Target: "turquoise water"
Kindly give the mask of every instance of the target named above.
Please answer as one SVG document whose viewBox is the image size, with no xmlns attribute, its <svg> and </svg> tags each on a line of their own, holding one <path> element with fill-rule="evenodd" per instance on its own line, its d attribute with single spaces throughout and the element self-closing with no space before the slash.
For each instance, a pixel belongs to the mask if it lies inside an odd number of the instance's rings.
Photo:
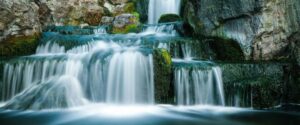
<svg viewBox="0 0 300 125">
<path fill-rule="evenodd" d="M 64 110 L 57 109 L 55 110 L 29 111 L 0 110 L 0 117 L 1 125 L 73 125 L 296 125 L 300 124 L 300 114 L 298 113 L 277 112 L 271 111 L 258 111 L 250 109 L 232 108 L 205 106 L 191 106 L 179 107 L 167 105 L 153 106 L 130 106 L 104 105 L 99 104 L 93 105 Z"/>
</svg>

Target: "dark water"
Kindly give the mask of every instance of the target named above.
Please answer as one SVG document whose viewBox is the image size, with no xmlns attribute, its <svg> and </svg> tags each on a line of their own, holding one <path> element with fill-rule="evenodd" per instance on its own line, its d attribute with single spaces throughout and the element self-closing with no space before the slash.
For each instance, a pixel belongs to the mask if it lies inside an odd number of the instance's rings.
<svg viewBox="0 0 300 125">
<path fill-rule="evenodd" d="M 0 110 L 0 124 L 3 125 L 300 125 L 300 113 L 290 112 L 291 113 L 284 112 L 264 111 L 260 111 L 248 109 L 202 106 L 181 107 L 169 106 L 122 106 L 102 105 L 98 104 L 78 108 L 68 109 L 43 110 L 41 111 L 22 111 Z"/>
</svg>

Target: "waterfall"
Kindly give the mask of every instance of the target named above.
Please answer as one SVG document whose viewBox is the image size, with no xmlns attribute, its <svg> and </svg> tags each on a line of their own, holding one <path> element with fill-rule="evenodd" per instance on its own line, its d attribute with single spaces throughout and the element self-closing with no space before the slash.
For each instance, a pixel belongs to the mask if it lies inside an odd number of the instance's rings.
<svg viewBox="0 0 300 125">
<path fill-rule="evenodd" d="M 67 50 L 62 46 L 53 41 L 49 41 L 45 44 L 41 44 L 37 50 L 37 54 L 34 55 L 13 60 L 5 64 L 4 71 L 3 84 L 1 88 L 1 100 L 4 101 L 10 100 L 6 106 L 12 108 L 22 109 L 26 106 L 35 109 L 43 108 L 68 107 L 84 104 L 81 100 L 87 100 L 91 102 L 96 102 L 122 104 L 153 104 L 154 102 L 153 63 L 152 54 L 147 50 L 142 49 L 138 47 L 122 47 L 114 42 L 100 41 L 95 41 L 85 44 L 76 46 L 71 49 Z M 79 95 L 75 97 L 68 93 L 62 93 L 59 95 L 52 95 L 60 98 L 53 98 L 53 103 L 49 103 L 50 106 L 44 106 L 50 100 L 45 97 L 50 95 L 45 93 L 41 95 L 45 90 L 48 93 L 53 93 L 46 89 L 50 88 L 54 88 L 50 91 L 65 90 L 73 90 L 74 86 L 77 89 L 73 91 L 82 91 L 82 95 L 84 99 Z M 32 100 L 32 105 L 20 104 L 20 102 L 27 102 L 27 99 Z M 33 101 L 30 97 L 34 98 L 36 96 L 41 98 Z M 59 81 L 55 79 L 63 79 L 63 82 Z M 62 105 L 62 103 L 68 103 L 68 105 Z M 62 83 L 62 85 L 55 85 L 58 83 Z M 64 81 L 70 81 L 70 83 L 66 82 L 64 84 Z M 23 107 L 15 106 L 17 105 L 22 105 Z M 30 96 L 27 98 L 24 96 Z"/>
<path fill-rule="evenodd" d="M 150 0 L 149 9 L 149 23 L 142 33 L 122 34 L 117 34 L 111 35 L 106 33 L 106 27 L 86 28 L 66 26 L 68 27 L 53 27 L 47 30 L 43 34 L 38 47 L 34 55 L 21 57 L 8 61 L 4 66 L 4 74 L 0 88 L 0 100 L 8 102 L 5 107 L 16 109 L 24 109 L 28 108 L 35 109 L 69 107 L 78 106 L 90 103 L 127 104 L 154 104 L 155 100 L 154 67 L 154 62 L 159 60 L 152 55 L 153 49 L 160 48 L 165 48 L 169 51 L 179 51 L 174 52 L 176 56 L 184 58 L 184 60 L 173 60 L 174 82 L 177 104 L 182 105 L 224 105 L 224 100 L 222 76 L 220 68 L 213 64 L 202 61 L 193 61 L 195 54 L 193 44 L 183 42 L 175 29 L 179 22 L 156 24 L 158 19 L 162 14 L 171 13 L 179 14 L 180 0 Z"/>
<path fill-rule="evenodd" d="M 180 6 L 181 0 L 150 0 L 149 2 L 148 19 L 148 24 L 154 24 L 158 23 L 160 16 L 164 14 L 179 14 L 180 8 L 179 10 Z"/>
<path fill-rule="evenodd" d="M 225 105 L 224 95 L 223 88 L 223 84 L 221 70 L 219 67 L 213 66 L 204 62 L 180 60 L 173 60 L 176 66 L 175 67 L 174 75 L 176 98 L 178 106 L 179 105 L 199 105 L 197 104 L 204 105 Z"/>
<path fill-rule="evenodd" d="M 157 24 L 161 15 L 166 14 L 179 14 L 181 0 L 151 0 L 149 1 L 148 14 L 148 24 L 150 24 L 144 32 L 147 34 L 165 34 L 173 36 L 176 36 L 177 34 L 177 30 L 176 32 L 175 27 L 176 23 L 158 24 Z"/>
<path fill-rule="evenodd" d="M 107 102 L 124 103 L 132 103 L 137 102 L 144 103 L 148 101 L 150 103 L 154 103 L 154 96 L 153 98 L 154 93 L 153 88 L 154 90 L 153 76 L 152 72 L 153 67 L 147 67 L 152 65 L 152 56 L 146 57 L 140 53 L 134 52 L 129 52 L 114 54 L 109 65 L 108 82 L 107 92 L 106 97 Z M 145 95 L 140 93 L 148 93 Z"/>
</svg>

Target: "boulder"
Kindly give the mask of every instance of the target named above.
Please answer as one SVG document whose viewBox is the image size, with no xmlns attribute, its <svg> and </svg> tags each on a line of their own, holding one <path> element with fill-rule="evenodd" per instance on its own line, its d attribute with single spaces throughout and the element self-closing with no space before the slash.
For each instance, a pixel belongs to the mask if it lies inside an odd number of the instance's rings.
<svg viewBox="0 0 300 125">
<path fill-rule="evenodd" d="M 163 23 L 174 22 L 182 21 L 181 17 L 179 15 L 175 14 L 165 14 L 161 16 L 159 20 L 159 23 Z"/>
</svg>

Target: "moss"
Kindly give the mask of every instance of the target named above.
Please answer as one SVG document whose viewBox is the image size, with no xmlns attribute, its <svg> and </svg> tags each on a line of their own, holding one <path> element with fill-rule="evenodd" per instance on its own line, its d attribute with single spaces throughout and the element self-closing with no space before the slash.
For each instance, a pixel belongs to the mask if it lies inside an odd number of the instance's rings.
<svg viewBox="0 0 300 125">
<path fill-rule="evenodd" d="M 244 60 L 245 58 L 244 54 L 241 47 L 240 46 L 237 41 L 230 39 L 215 37 L 211 38 L 206 39 L 206 41 L 209 42 L 209 45 L 212 50 L 216 55 L 216 59 L 218 60 L 227 61 L 233 61 Z"/>
<path fill-rule="evenodd" d="M 141 29 L 141 27 L 139 25 L 139 14 L 136 12 L 132 12 L 134 13 L 130 13 L 134 16 L 134 18 L 130 18 L 129 22 L 131 22 L 131 24 L 128 24 L 121 28 L 113 27 L 112 26 L 112 30 L 111 33 L 116 34 L 124 34 L 132 32 L 136 33 L 140 31 Z"/>
<path fill-rule="evenodd" d="M 155 91 L 155 97 L 156 103 L 164 104 L 165 103 L 174 103 L 174 95 L 172 83 L 172 69 L 171 65 L 172 65 L 171 57 L 167 50 L 163 49 L 155 49 L 153 53 L 154 63 L 154 73 Z"/>
<path fill-rule="evenodd" d="M 163 23 L 172 22 L 182 21 L 181 17 L 179 15 L 173 14 L 165 14 L 161 16 L 159 20 L 159 23 Z"/>
<path fill-rule="evenodd" d="M 127 3 L 124 8 L 124 12 L 127 13 L 132 13 L 136 11 L 136 10 L 135 6 L 133 2 L 129 2 L 131 3 Z"/>
<path fill-rule="evenodd" d="M 253 106 L 253 107 L 259 109 L 260 109 L 273 107 L 279 105 L 283 94 L 282 92 L 283 84 L 277 83 L 270 78 L 261 78 L 258 80 L 260 84 L 256 84 L 252 85 Z"/>
<path fill-rule="evenodd" d="M 135 24 L 129 24 L 131 25 L 127 25 L 123 28 L 113 28 L 112 33 L 115 34 L 125 34 L 131 32 L 137 32 L 138 30 L 138 26 Z"/>
<path fill-rule="evenodd" d="M 249 107 L 252 105 L 253 108 L 258 109 L 263 109 L 273 107 L 279 105 L 280 105 L 283 94 L 282 92 L 283 84 L 278 81 L 277 81 L 270 77 L 260 77 L 258 78 L 254 78 L 250 79 L 242 80 L 236 83 L 224 83 L 224 87 L 226 98 L 226 105 L 231 106 L 233 106 L 232 103 L 238 103 L 235 101 L 238 101 L 239 106 L 244 107 Z M 229 100 L 232 99 L 235 98 L 236 100 Z M 236 97 L 239 97 L 239 99 L 236 99 Z"/>
<path fill-rule="evenodd" d="M 126 13 L 132 13 L 136 12 L 135 4 L 132 2 L 128 2 L 130 3 L 126 3 L 123 8 L 117 9 L 116 10 L 115 12 L 114 10 L 113 16 L 115 16 Z"/>
<path fill-rule="evenodd" d="M 26 36 L 13 36 L 7 39 L 0 43 L 0 57 L 9 57 L 18 56 L 29 55 L 35 53 L 36 49 L 38 45 L 38 40 L 40 36 L 40 34 L 34 34 L 36 35 Z"/>
</svg>

